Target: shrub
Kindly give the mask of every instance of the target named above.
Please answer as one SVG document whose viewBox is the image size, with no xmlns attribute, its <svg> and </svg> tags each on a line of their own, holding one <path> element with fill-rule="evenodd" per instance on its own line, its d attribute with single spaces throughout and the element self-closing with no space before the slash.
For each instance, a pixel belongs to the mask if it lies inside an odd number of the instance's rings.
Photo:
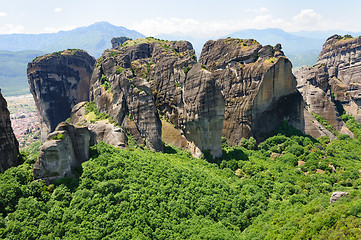
<svg viewBox="0 0 361 240">
<path fill-rule="evenodd" d="M 63 134 L 59 133 L 60 134 L 57 134 L 51 137 L 53 138 L 50 139 L 55 140 L 60 140 L 64 138 Z"/>
</svg>

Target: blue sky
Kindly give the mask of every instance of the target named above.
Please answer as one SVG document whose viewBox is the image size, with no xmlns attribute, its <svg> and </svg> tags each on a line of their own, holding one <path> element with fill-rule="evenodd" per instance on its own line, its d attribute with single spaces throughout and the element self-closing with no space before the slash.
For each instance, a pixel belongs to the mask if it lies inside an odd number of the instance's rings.
<svg viewBox="0 0 361 240">
<path fill-rule="evenodd" d="M 361 0 L 312 0 L 293 1 L 279 0 L 268 1 L 264 0 L 220 0 L 216 1 L 210 0 L 206 1 L 186 0 L 179 1 L 151 0 L 129 0 L 125 1 L 107 0 L 8 0 L 1 0 L 0 9 L 0 34 L 56 32 L 60 30 L 68 30 L 82 26 L 87 26 L 100 21 L 107 21 L 115 25 L 125 27 L 136 30 L 146 35 L 156 35 L 160 33 L 176 33 L 201 37 L 209 37 L 233 32 L 244 29 L 253 28 L 259 29 L 270 28 L 281 28 L 290 32 L 305 30 L 345 30 L 357 32 L 361 30 Z"/>
</svg>

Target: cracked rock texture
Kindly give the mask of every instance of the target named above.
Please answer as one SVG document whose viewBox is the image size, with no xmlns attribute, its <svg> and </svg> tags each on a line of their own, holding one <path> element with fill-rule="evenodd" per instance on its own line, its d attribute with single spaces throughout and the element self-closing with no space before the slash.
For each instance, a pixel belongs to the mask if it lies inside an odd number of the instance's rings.
<svg viewBox="0 0 361 240">
<path fill-rule="evenodd" d="M 19 145 L 17 140 L 14 134 L 11 126 L 10 113 L 7 107 L 7 103 L 5 99 L 2 95 L 0 90 L 0 172 L 4 172 L 5 170 L 9 168 L 17 165 L 17 159 L 19 152 Z"/>
<path fill-rule="evenodd" d="M 46 139 L 48 134 L 54 131 L 57 125 L 61 122 L 66 120 L 70 115 L 71 110 L 74 105 L 82 101 L 88 101 L 89 95 L 90 81 L 94 66 L 95 59 L 82 50 L 73 50 L 69 49 L 64 51 L 50 54 L 36 58 L 28 64 L 27 72 L 29 85 L 37 107 L 41 129 L 41 139 L 43 143 Z"/>
<path fill-rule="evenodd" d="M 340 113 L 344 111 L 348 114 L 354 116 L 357 121 L 361 123 L 361 42 L 361 37 L 353 38 L 349 36 L 342 37 L 338 35 L 334 35 L 327 39 L 319 56 L 317 63 L 312 67 L 304 66 L 295 73 L 298 83 L 298 87 L 305 101 L 306 111 L 315 113 L 321 116 L 325 119 L 339 132 L 353 136 L 340 117 Z M 312 126 L 312 130 L 306 129 L 306 133 L 316 137 L 324 135 L 329 135 L 322 130 Z M 314 121 L 307 118 L 304 120 L 312 125 Z"/>
<path fill-rule="evenodd" d="M 195 156 L 200 156 L 200 150 L 209 150 L 216 157 L 221 155 L 221 136 L 225 137 L 229 145 L 240 144 L 241 139 L 253 136 L 259 139 L 265 134 L 273 130 L 285 120 L 299 129 L 304 130 L 303 111 L 303 100 L 296 88 L 296 81 L 291 71 L 292 65 L 284 55 L 279 44 L 275 46 L 263 46 L 254 40 L 243 40 L 230 38 L 207 42 L 197 63 L 191 43 L 184 41 L 173 42 L 150 38 L 125 42 L 117 48 L 106 51 L 99 60 L 92 76 L 91 99 L 95 101 L 100 112 L 106 112 L 128 131 L 133 130 L 132 134 L 139 141 L 143 140 L 150 149 L 162 151 L 160 114 L 181 134 L 175 134 L 180 145 L 185 146 L 184 138 L 188 141 L 187 146 Z M 133 123 L 133 128 L 128 127 Z M 162 134 L 169 136 L 173 134 Z"/>
</svg>

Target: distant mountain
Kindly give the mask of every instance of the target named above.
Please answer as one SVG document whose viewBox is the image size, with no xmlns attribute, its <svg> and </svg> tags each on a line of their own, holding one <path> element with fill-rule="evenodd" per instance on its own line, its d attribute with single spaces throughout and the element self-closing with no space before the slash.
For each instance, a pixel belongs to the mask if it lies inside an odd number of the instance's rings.
<svg viewBox="0 0 361 240">
<path fill-rule="evenodd" d="M 17 52 L 5 51 L 0 51 L 0 86 L 2 93 L 6 98 L 6 96 L 19 95 L 29 93 L 29 86 L 27 82 L 27 76 L 26 69 L 27 63 L 31 61 L 36 57 L 46 53 L 39 51 L 21 51 Z"/>
<path fill-rule="evenodd" d="M 122 27 L 115 26 L 107 22 L 99 22 L 87 27 L 82 27 L 69 31 L 61 31 L 57 33 L 37 34 L 20 34 L 0 35 L 0 50 L 14 51 L 33 50 L 40 50 L 46 52 L 51 52 L 58 51 L 70 48 L 77 48 L 85 50 L 91 55 L 98 58 L 106 48 L 111 48 L 111 38 L 115 37 L 124 36 L 134 39 L 145 37 L 144 35 L 138 32 Z"/>
<path fill-rule="evenodd" d="M 354 37 L 360 36 L 361 34 L 361 32 L 353 32 L 341 30 L 329 30 L 325 31 L 306 31 L 292 32 L 292 34 L 298 36 L 302 37 L 317 38 L 326 41 L 326 39 L 333 35 L 337 34 L 342 36 L 348 34 L 353 36 Z"/>
<path fill-rule="evenodd" d="M 111 48 L 111 40 L 113 37 L 126 36 L 134 39 L 146 37 L 135 31 L 122 27 L 118 27 L 105 22 L 100 22 L 86 27 L 82 27 L 69 31 L 61 31 L 57 33 L 41 34 L 20 34 L 0 35 L 0 87 L 4 96 L 16 95 L 29 93 L 29 87 L 27 82 L 26 69 L 27 63 L 31 61 L 36 57 L 51 52 L 58 51 L 70 48 L 76 48 L 85 50 L 91 55 L 98 58 L 106 48 Z"/>
<path fill-rule="evenodd" d="M 276 28 L 271 28 L 269 29 L 260 30 L 252 29 L 244 30 L 233 33 L 226 36 L 240 38 L 244 39 L 251 38 L 255 39 L 263 45 L 267 44 L 274 45 L 278 43 L 281 43 L 283 51 L 284 51 L 286 56 L 290 59 L 294 67 L 299 67 L 303 65 L 313 65 L 317 60 L 318 55 L 322 48 L 322 46 L 327 37 L 325 39 L 319 38 L 304 37 L 295 35 Z"/>
</svg>

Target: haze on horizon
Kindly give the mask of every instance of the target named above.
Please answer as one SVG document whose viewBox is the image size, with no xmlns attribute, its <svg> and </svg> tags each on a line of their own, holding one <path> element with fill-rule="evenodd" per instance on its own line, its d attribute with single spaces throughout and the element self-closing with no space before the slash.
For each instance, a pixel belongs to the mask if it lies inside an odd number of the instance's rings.
<svg viewBox="0 0 361 240">
<path fill-rule="evenodd" d="M 202 38 L 219 36 L 245 29 L 280 28 L 288 32 L 305 31 L 312 31 L 341 30 L 357 32 L 361 31 L 361 16 L 359 12 L 361 1 L 357 0 L 342 1 L 326 0 L 313 1 L 307 0 L 292 2 L 284 0 L 275 0 L 271 1 L 263 0 L 248 1 L 240 0 L 225 0 L 221 1 L 209 0 L 194 1 L 184 0 L 180 2 L 160 0 L 150 1 L 141 0 L 135 1 L 126 1 L 106 0 L 100 1 L 86 0 L 36 0 L 30 1 L 24 0 L 5 1 L 0 8 L 0 34 L 25 33 L 49 33 L 72 29 L 83 26 L 87 26 L 100 21 L 107 21 L 112 24 L 125 27 L 139 32 L 148 36 L 155 36 L 159 34 L 170 34 L 185 35 Z"/>
</svg>

